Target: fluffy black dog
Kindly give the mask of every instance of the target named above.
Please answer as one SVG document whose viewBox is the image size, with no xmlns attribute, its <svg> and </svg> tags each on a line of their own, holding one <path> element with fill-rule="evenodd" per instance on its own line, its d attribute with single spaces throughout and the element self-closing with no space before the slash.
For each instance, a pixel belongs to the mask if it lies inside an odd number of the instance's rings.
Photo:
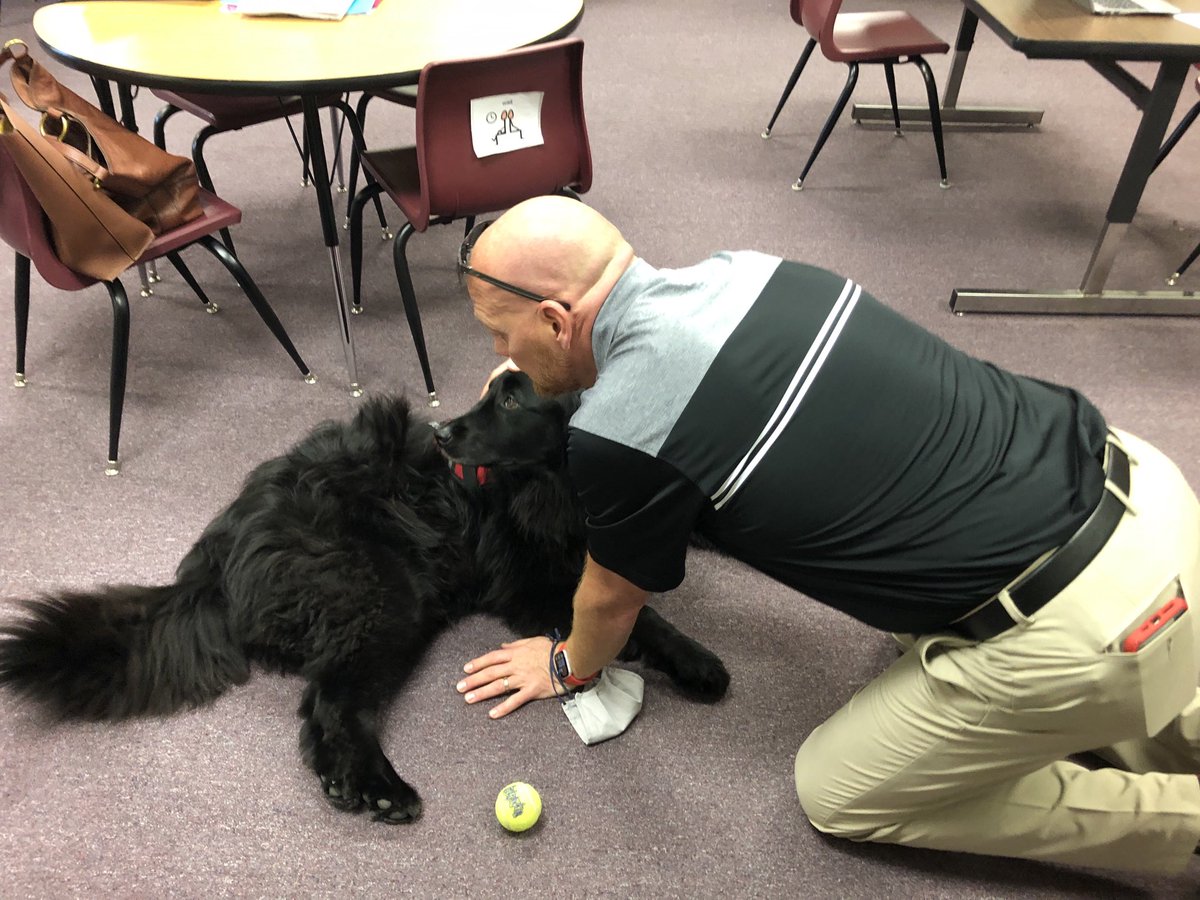
<svg viewBox="0 0 1200 900">
<path fill-rule="evenodd" d="M 494 381 L 485 397 L 464 416 L 435 427 L 415 417 L 403 400 L 384 398 L 367 402 L 350 423 L 324 423 L 285 454 L 252 471 L 237 498 L 213 520 L 183 560 L 172 585 L 110 586 L 91 592 L 66 592 L 25 602 L 26 617 L 0 629 L 0 681 L 62 717 L 105 719 L 162 714 L 209 701 L 250 676 L 251 663 L 301 675 L 308 680 L 301 705 L 301 750 L 334 806 L 350 811 L 368 807 L 381 822 L 408 822 L 420 813 L 419 795 L 396 772 L 378 743 L 379 716 L 437 633 L 465 615 L 482 612 L 497 616 L 522 636 L 570 628 L 572 594 L 581 574 L 585 548 L 583 516 L 565 474 L 566 425 L 577 399 L 538 397 L 526 376 L 509 372 Z M 687 696 L 710 703 L 724 695 L 730 677 L 718 658 L 645 607 L 621 656 L 663 670 Z"/>
</svg>

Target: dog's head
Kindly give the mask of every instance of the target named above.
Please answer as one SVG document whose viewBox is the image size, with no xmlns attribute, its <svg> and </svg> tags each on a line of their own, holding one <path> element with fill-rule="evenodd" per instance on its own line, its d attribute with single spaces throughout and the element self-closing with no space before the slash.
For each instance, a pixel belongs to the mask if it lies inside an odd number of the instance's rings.
<svg viewBox="0 0 1200 900">
<path fill-rule="evenodd" d="M 437 447 L 452 463 L 472 468 L 502 469 L 529 466 L 559 466 L 565 458 L 568 420 L 578 406 L 578 396 L 574 394 L 546 398 L 536 393 L 528 376 L 520 372 L 506 372 L 493 380 L 484 396 L 465 414 L 434 427 L 434 440 Z"/>
</svg>

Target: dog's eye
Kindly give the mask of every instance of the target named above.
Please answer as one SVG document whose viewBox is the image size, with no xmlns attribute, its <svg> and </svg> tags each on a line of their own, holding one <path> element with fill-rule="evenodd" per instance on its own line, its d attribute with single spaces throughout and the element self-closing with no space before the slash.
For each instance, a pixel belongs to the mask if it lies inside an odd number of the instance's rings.
<svg viewBox="0 0 1200 900">
<path fill-rule="evenodd" d="M 501 401 L 501 406 L 506 410 L 513 410 L 517 409 L 519 405 L 515 396 L 511 394 L 504 397 Z"/>
</svg>

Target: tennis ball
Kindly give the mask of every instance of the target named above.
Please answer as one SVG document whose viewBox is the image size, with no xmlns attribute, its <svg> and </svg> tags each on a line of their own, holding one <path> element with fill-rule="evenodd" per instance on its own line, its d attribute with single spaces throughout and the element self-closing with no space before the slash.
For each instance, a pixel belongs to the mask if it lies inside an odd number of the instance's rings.
<svg viewBox="0 0 1200 900">
<path fill-rule="evenodd" d="M 514 782 L 505 786 L 498 795 L 495 804 L 495 814 L 501 825 L 510 832 L 522 832 L 532 827 L 539 819 L 542 809 L 542 801 L 536 789 L 524 782 Z"/>
</svg>

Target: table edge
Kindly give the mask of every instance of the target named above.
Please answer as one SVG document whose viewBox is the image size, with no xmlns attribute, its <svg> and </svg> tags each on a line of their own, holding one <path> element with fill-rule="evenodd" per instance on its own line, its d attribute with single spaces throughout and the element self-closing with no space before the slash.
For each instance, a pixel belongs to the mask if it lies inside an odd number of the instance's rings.
<svg viewBox="0 0 1200 900">
<path fill-rule="evenodd" d="M 87 75 L 119 83 L 183 92 L 241 95 L 308 95 L 384 89 L 418 83 L 421 69 L 379 75 L 281 81 L 230 81 L 155 75 L 101 64 L 63 52 L 46 43 L 34 29 L 39 44 L 49 55 L 69 68 Z M 586 5 L 582 3 L 574 18 L 559 28 L 537 40 L 512 48 L 517 49 L 565 38 L 575 31 L 583 17 Z"/>
<path fill-rule="evenodd" d="M 1032 59 L 1087 60 L 1106 60 L 1140 62 L 1160 62 L 1172 60 L 1200 61 L 1200 44 L 1193 46 L 1184 45 L 1172 46 L 1162 44 L 1062 41 L 1022 38 L 1012 32 L 976 0 L 963 0 L 964 5 L 994 33 L 1012 48 Z"/>
</svg>

